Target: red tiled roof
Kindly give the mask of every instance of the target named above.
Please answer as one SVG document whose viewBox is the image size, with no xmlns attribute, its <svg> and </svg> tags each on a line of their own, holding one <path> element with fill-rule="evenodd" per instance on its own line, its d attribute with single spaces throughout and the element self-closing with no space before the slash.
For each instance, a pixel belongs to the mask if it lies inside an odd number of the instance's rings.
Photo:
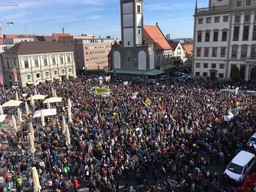
<svg viewBox="0 0 256 192">
<path fill-rule="evenodd" d="M 4 34 L 4 39 L 8 39 L 21 38 L 30 38 L 35 36 L 28 34 Z"/>
<path fill-rule="evenodd" d="M 172 50 L 172 49 L 162 32 L 158 26 L 148 25 L 144 25 L 143 29 L 144 39 L 148 44 L 156 44 L 156 50 Z"/>
<path fill-rule="evenodd" d="M 0 45 L 3 45 L 3 38 L 0 38 Z"/>
<path fill-rule="evenodd" d="M 184 44 L 183 46 L 185 50 L 188 55 L 192 55 L 193 49 L 193 45 L 191 44 Z"/>
<path fill-rule="evenodd" d="M 58 39 L 59 37 L 63 37 L 70 36 L 70 34 L 66 33 L 53 33 L 53 36 Z"/>
</svg>

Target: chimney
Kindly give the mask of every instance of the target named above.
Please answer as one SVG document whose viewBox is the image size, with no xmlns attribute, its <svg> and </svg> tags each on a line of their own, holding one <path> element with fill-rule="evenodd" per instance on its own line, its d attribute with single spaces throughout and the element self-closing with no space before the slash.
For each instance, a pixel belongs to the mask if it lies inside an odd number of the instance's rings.
<svg viewBox="0 0 256 192">
<path fill-rule="evenodd" d="M 158 26 L 158 22 L 156 22 L 156 26 Z"/>
</svg>

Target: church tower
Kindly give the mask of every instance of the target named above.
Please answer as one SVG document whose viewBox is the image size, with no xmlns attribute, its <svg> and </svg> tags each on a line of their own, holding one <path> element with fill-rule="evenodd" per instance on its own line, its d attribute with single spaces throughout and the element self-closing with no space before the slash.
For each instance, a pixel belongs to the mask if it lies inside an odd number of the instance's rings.
<svg viewBox="0 0 256 192">
<path fill-rule="evenodd" d="M 121 0 L 121 4 L 120 2 L 121 8 L 121 30 L 122 46 L 125 47 L 136 47 L 143 44 L 143 0 Z"/>
</svg>

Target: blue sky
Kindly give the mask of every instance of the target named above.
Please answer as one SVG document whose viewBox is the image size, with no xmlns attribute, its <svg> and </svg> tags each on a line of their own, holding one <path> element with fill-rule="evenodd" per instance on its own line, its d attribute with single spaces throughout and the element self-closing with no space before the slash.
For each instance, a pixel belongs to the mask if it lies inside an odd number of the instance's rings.
<svg viewBox="0 0 256 192">
<path fill-rule="evenodd" d="M 0 6 L 0 21 L 2 22 L 3 34 L 24 34 L 51 35 L 53 32 L 60 33 L 64 27 L 66 33 L 69 33 L 73 35 L 90 34 L 100 36 L 107 36 L 109 35 L 116 38 L 120 38 L 120 0 L 1 0 L 0 5 L 15 3 L 19 3 L 17 7 L 13 6 Z M 191 38 L 193 35 L 193 17 L 195 4 L 195 0 L 144 0 L 144 24 L 151 25 L 155 25 L 156 21 L 165 35 L 169 33 L 172 38 L 180 38 L 186 37 Z M 199 7 L 207 7 L 208 3 L 208 0 L 198 0 Z M 11 21 L 15 23 L 8 26 L 6 23 Z"/>
</svg>

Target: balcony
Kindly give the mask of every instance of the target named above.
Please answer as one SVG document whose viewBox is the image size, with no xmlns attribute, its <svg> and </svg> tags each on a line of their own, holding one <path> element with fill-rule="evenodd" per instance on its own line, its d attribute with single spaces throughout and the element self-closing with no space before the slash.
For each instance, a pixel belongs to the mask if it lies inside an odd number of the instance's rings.
<svg viewBox="0 0 256 192">
<path fill-rule="evenodd" d="M 225 5 L 221 6 L 216 6 L 201 8 L 196 9 L 196 14 L 198 14 L 208 12 L 210 12 L 208 13 L 213 12 L 226 11 L 230 10 L 231 6 L 230 8 L 230 5 Z"/>
</svg>

